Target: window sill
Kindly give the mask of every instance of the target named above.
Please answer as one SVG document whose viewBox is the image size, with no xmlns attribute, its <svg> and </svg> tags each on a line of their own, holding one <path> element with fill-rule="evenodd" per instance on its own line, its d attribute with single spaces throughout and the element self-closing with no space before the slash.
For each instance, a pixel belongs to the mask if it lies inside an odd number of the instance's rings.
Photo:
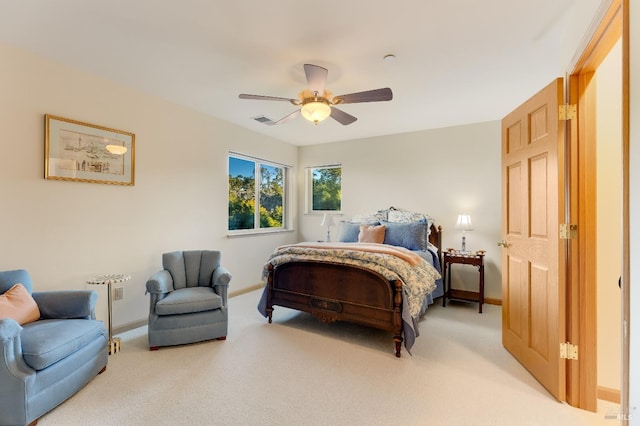
<svg viewBox="0 0 640 426">
<path fill-rule="evenodd" d="M 252 236 L 267 235 L 274 234 L 287 233 L 296 232 L 292 229 L 276 229 L 274 230 L 252 230 L 234 231 L 227 234 L 227 238 L 246 237 Z"/>
</svg>

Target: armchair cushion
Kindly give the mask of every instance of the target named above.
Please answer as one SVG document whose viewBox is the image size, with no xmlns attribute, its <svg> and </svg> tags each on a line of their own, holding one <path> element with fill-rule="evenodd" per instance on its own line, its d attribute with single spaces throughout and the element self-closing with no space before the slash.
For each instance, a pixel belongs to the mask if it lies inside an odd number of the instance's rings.
<svg viewBox="0 0 640 426">
<path fill-rule="evenodd" d="M 187 287 L 170 292 L 166 297 L 156 303 L 155 312 L 158 315 L 170 315 L 200 312 L 222 308 L 222 298 L 210 287 Z"/>
<path fill-rule="evenodd" d="M 50 319 L 24 325 L 21 335 L 23 357 L 26 363 L 35 370 L 41 370 L 74 353 L 86 346 L 91 342 L 104 333 L 103 323 L 99 321 L 89 321 L 81 319 L 68 319 L 60 320 Z"/>
<path fill-rule="evenodd" d="M 21 325 L 35 321 L 40 318 L 40 312 L 34 299 L 25 287 L 20 283 L 16 283 L 6 292 L 0 295 L 0 318 L 12 318 Z"/>
</svg>

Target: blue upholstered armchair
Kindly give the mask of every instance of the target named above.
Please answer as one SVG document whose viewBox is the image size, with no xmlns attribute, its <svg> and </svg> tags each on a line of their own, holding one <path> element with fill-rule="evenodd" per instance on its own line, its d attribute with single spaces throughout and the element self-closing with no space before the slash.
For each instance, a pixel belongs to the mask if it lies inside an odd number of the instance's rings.
<svg viewBox="0 0 640 426">
<path fill-rule="evenodd" d="M 29 301 L 35 300 L 37 307 L 35 320 L 21 325 L 11 317 L 0 318 L 0 425 L 18 425 L 35 424 L 39 418 L 74 394 L 105 369 L 108 361 L 107 333 L 102 322 L 95 320 L 94 308 L 98 297 L 94 290 L 32 292 L 32 283 L 27 270 L 0 271 L 0 292 L 6 302 L 14 291 L 8 293 L 10 289 L 19 287 Z M 23 285 L 14 287 L 18 283 Z"/>
<path fill-rule="evenodd" d="M 148 327 L 148 337 L 150 350 L 155 350 L 162 346 L 177 345 L 215 339 L 226 340 L 228 319 L 227 304 L 227 293 L 231 275 L 220 263 L 222 254 L 218 251 L 177 251 L 163 254 L 162 258 L 163 270 L 152 275 L 146 283 L 147 292 L 150 293 L 150 307 Z"/>
</svg>

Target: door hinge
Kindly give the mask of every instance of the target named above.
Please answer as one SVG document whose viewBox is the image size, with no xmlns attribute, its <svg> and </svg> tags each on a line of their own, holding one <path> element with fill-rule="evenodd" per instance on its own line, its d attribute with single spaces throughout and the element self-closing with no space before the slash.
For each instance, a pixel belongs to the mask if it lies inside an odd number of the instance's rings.
<svg viewBox="0 0 640 426">
<path fill-rule="evenodd" d="M 560 224 L 560 239 L 577 239 L 578 237 L 578 229 L 577 225 L 573 224 Z"/>
<path fill-rule="evenodd" d="M 564 343 L 560 343 L 560 359 L 578 360 L 578 346 L 572 344 L 568 342 Z"/>
<path fill-rule="evenodd" d="M 565 104 L 563 105 L 559 105 L 559 120 L 563 121 L 568 120 L 575 119 L 577 115 L 577 108 L 575 104 Z"/>
</svg>

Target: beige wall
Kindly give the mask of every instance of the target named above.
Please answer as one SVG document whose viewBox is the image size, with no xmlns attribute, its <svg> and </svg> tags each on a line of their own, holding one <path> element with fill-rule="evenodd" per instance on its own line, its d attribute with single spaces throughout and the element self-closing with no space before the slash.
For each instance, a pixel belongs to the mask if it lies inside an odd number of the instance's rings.
<svg viewBox="0 0 640 426">
<path fill-rule="evenodd" d="M 501 140 L 500 121 L 468 125 L 357 140 L 340 143 L 319 145 L 300 148 L 299 163 L 301 172 L 305 167 L 341 163 L 343 168 L 342 193 L 344 219 L 348 220 L 354 215 L 386 208 L 391 206 L 428 213 L 443 227 L 443 247 L 460 248 L 462 232 L 454 229 L 458 213 L 469 213 L 472 218 L 474 230 L 467 233 L 467 250 L 487 249 L 485 272 L 486 297 L 501 299 L 500 254 L 496 242 L 500 240 L 501 200 L 500 152 Z M 301 238 L 309 240 L 323 239 L 326 231 L 320 227 L 321 216 L 301 214 L 299 223 Z M 453 286 L 477 291 L 478 274 L 475 267 L 455 266 L 453 273 Z M 304 197 L 299 196 L 298 211 L 304 212 Z M 299 184 L 304 186 L 304 176 L 300 175 Z M 333 229 L 334 238 L 338 229 Z"/>
<path fill-rule="evenodd" d="M 226 235 L 227 205 L 227 152 L 232 150 L 296 166 L 297 148 L 97 77 L 40 58 L 23 51 L 0 45 L 0 270 L 25 268 L 30 271 L 36 290 L 89 288 L 85 279 L 104 273 L 129 273 L 134 278 L 124 285 L 125 298 L 114 303 L 114 327 L 146 319 L 149 301 L 143 292 L 146 278 L 161 267 L 161 253 L 174 250 L 210 248 L 223 251 L 223 263 L 233 274 L 231 290 L 238 290 L 259 283 L 262 264 L 275 246 L 297 240 L 295 232 L 229 239 Z M 44 113 L 132 132 L 136 135 L 135 187 L 44 180 Z M 97 314 L 100 319 L 106 319 L 106 289 L 93 287 L 101 293 Z"/>
<path fill-rule="evenodd" d="M 599 67 L 595 75 L 597 131 L 597 259 L 597 312 L 598 324 L 597 328 L 598 352 L 598 385 L 613 389 L 620 389 L 621 347 L 621 293 L 617 284 L 622 271 L 622 104 L 622 65 L 621 42 L 619 42 Z"/>
</svg>

